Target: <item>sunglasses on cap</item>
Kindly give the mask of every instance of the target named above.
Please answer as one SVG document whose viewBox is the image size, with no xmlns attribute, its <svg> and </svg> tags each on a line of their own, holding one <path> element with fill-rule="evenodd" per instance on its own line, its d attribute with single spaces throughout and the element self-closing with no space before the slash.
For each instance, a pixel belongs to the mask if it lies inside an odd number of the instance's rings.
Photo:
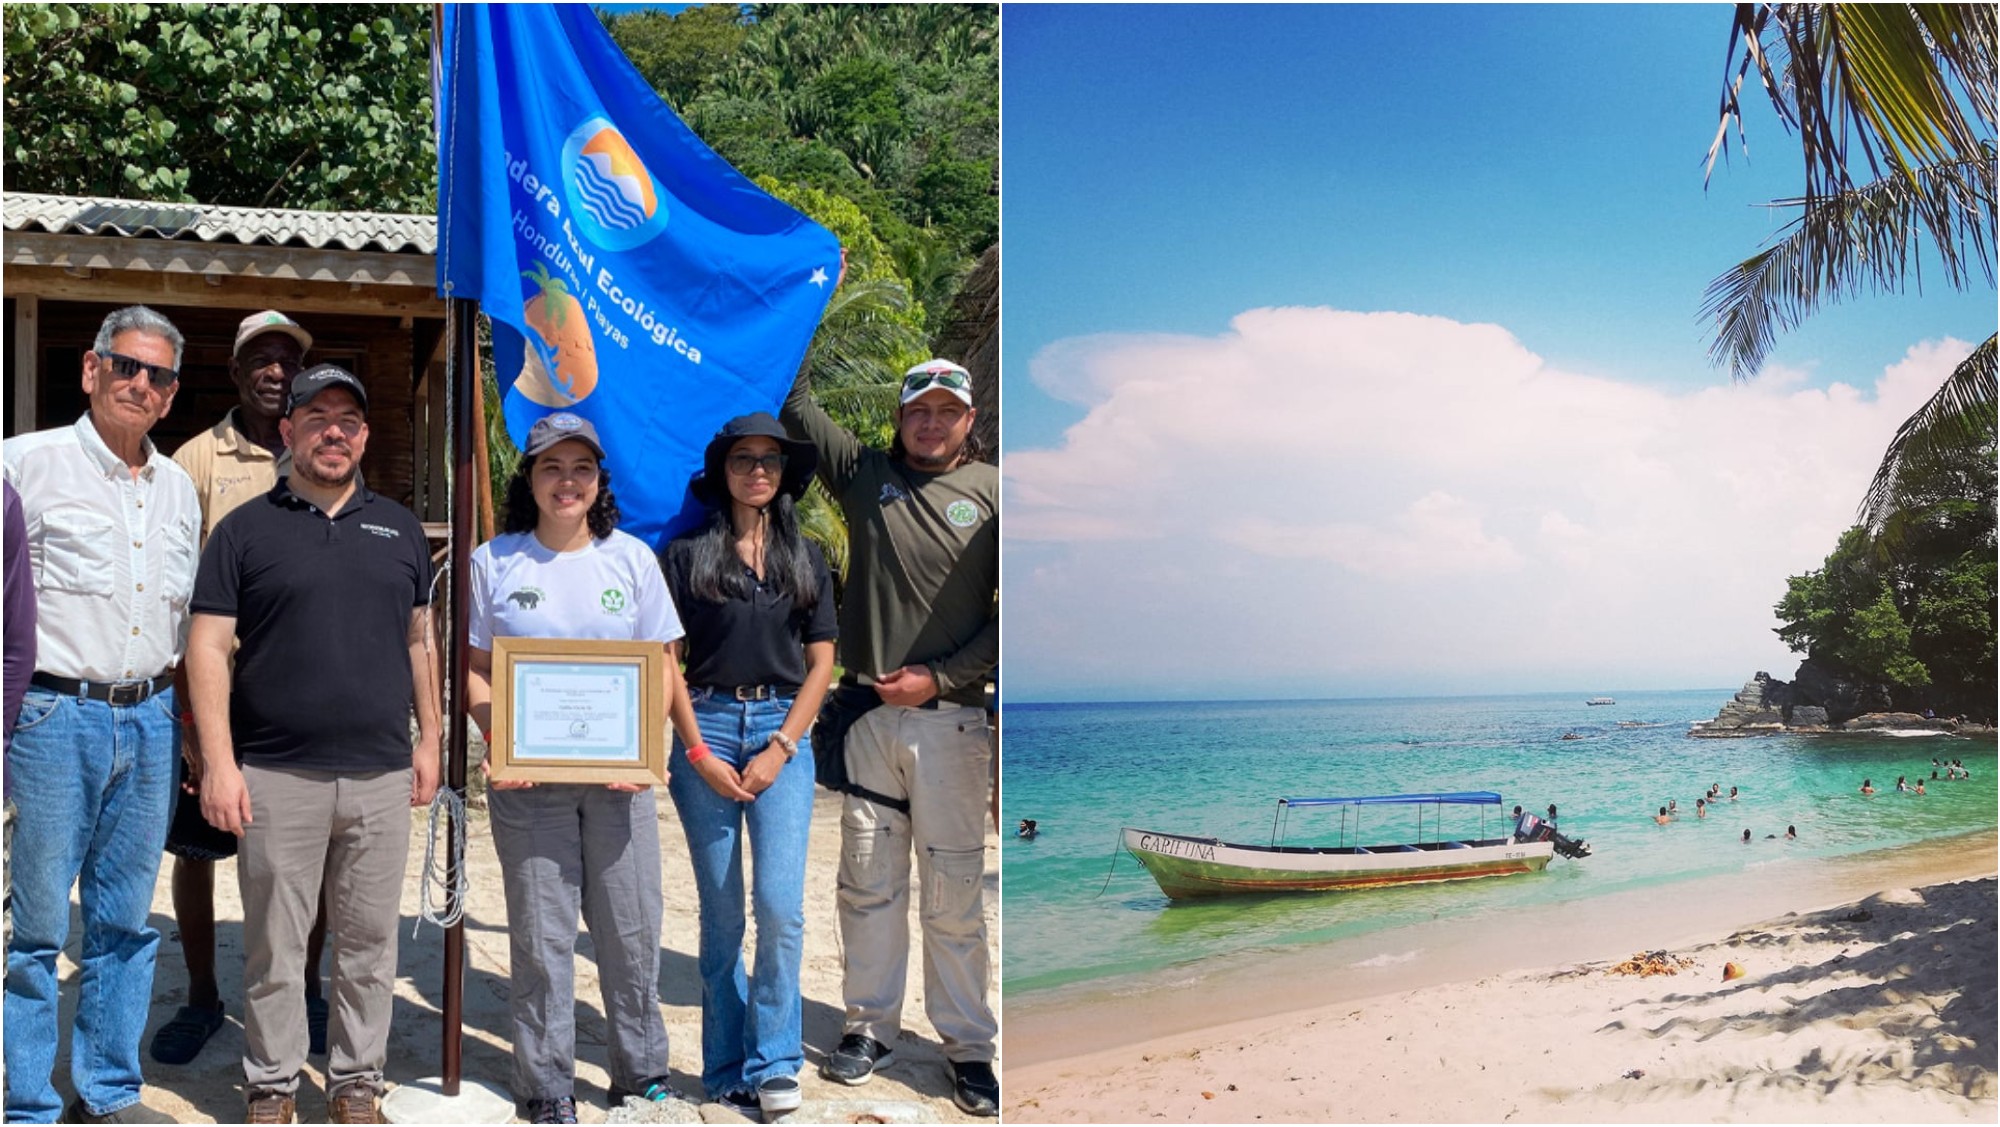
<svg viewBox="0 0 2000 1127">
<path fill-rule="evenodd" d="M 914 372 L 906 376 L 903 382 L 903 391 L 906 395 L 935 387 L 956 391 L 968 391 L 971 383 L 969 376 L 964 373 L 947 369 Z"/>
<path fill-rule="evenodd" d="M 120 380 L 136 379 L 142 372 L 149 374 L 151 385 L 156 389 L 165 390 L 174 386 L 180 377 L 177 369 L 149 363 L 136 358 L 113 352 L 107 352 L 100 355 L 107 361 L 111 375 Z"/>
</svg>

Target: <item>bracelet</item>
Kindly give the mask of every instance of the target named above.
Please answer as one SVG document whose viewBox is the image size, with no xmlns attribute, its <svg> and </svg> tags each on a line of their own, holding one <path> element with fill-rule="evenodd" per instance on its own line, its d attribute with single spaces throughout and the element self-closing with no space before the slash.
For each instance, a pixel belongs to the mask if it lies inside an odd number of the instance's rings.
<svg viewBox="0 0 2000 1127">
<path fill-rule="evenodd" d="M 686 753 L 687 761 L 691 766 L 698 763 L 712 754 L 706 743 L 698 743 L 688 748 Z"/>
<path fill-rule="evenodd" d="M 785 758 L 788 763 L 796 756 L 798 748 L 795 742 L 781 730 L 772 734 L 771 740 L 776 743 L 783 749 Z"/>
</svg>

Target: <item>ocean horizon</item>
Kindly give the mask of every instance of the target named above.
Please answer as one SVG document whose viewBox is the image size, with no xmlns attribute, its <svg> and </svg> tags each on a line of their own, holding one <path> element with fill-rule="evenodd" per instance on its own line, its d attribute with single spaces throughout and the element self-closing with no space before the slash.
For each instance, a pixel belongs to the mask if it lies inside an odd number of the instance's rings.
<svg viewBox="0 0 2000 1127">
<path fill-rule="evenodd" d="M 1480 919 L 1629 894 L 1684 895 L 1692 883 L 1763 880 L 1815 861 L 1993 829 L 1995 822 L 1995 742 L 1945 736 L 1782 735 L 1711 741 L 1687 736 L 1690 723 L 1709 720 L 1737 689 L 1599 690 L 1482 695 L 1192 701 L 1019 702 L 1004 703 L 1003 982 L 1008 997 L 1024 999 L 1075 987 L 1119 989 L 1218 956 L 1340 942 L 1363 958 L 1398 959 L 1410 926 L 1435 919 L 1476 926 Z M 1445 808 L 1445 836 L 1498 835 L 1509 825 L 1514 804 L 1539 813 L 1557 803 L 1562 833 L 1591 842 L 1594 856 L 1577 861 L 1555 858 L 1545 873 L 1360 891 L 1171 903 L 1117 841 L 1122 826 L 1268 845 L 1279 798 L 1472 790 L 1499 791 L 1501 807 Z M 1297 809 L 1283 819 L 1285 844 L 1337 844 L 1340 814 Z M 1415 829 L 1415 810 L 1381 807 L 1366 812 L 1360 838 L 1365 845 L 1407 839 Z M 1972 779 L 1930 782 L 1931 758 L 1964 760 Z M 1739 794 L 1697 820 L 1694 802 L 1715 782 Z M 1041 832 L 1032 841 L 1010 836 L 1018 819 L 1036 818 Z M 1925 780 L 1926 796 L 1895 793 L 1896 776 Z M 1673 799 L 1681 810 L 1675 825 L 1657 826 L 1652 815 Z M 1435 808 L 1423 807 L 1425 837 L 1435 837 Z M 1383 950 L 1370 954 L 1369 936 L 1385 936 Z M 1612 696 L 1614 705 L 1586 705 L 1593 696 Z M 1864 777 L 1881 793 L 1860 796 Z"/>
</svg>

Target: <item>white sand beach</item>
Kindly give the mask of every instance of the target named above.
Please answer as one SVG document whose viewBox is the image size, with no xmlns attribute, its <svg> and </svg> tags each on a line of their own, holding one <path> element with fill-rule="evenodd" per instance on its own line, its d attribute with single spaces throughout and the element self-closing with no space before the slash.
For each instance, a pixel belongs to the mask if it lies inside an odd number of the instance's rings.
<svg viewBox="0 0 2000 1127">
<path fill-rule="evenodd" d="M 842 1006 L 840 945 L 834 903 L 839 840 L 839 798 L 821 790 L 816 799 L 807 880 L 807 936 L 802 980 L 807 1067 L 801 1077 L 808 1114 L 819 1100 L 889 1102 L 903 1121 L 968 1122 L 950 1102 L 950 1075 L 922 1007 L 920 947 L 913 947 L 903 1033 L 893 1063 L 864 1088 L 848 1088 L 820 1079 L 816 1066 L 839 1039 Z M 484 811 L 474 810 L 469 845 L 463 1076 L 505 1089 L 509 1076 L 508 943 L 499 869 Z M 145 1059 L 145 1103 L 186 1123 L 242 1120 L 242 916 L 233 860 L 217 867 L 218 967 L 229 1020 L 190 1066 L 170 1067 Z M 662 788 L 660 799 L 665 905 L 661 983 L 675 1089 L 685 1096 L 700 1096 L 700 985 L 695 973 L 696 897 L 679 821 Z M 443 933 L 429 925 L 410 937 L 419 906 L 418 867 L 426 835 L 421 816 L 413 830 L 410 878 L 404 894 L 398 991 L 386 1077 L 394 1085 L 440 1075 L 442 1055 Z M 605 1120 L 604 1025 L 591 961 L 580 953 L 577 964 L 578 1028 L 576 1093 L 584 1123 Z M 153 921 L 163 934 L 147 1038 L 183 1002 L 186 978 L 171 906 L 169 857 L 156 884 Z M 298 1113 L 304 1122 L 325 1122 L 323 1058 L 311 1058 L 301 1088 Z M 997 937 L 997 844 L 990 836 L 985 900 L 988 925 Z M 62 965 L 65 1028 L 75 1002 L 75 931 Z M 705 1105 L 700 1114 L 715 1123 L 744 1121 L 717 1105 Z M 67 1052 L 57 1065 L 58 1087 L 69 1099 Z"/>
<path fill-rule="evenodd" d="M 1498 953 L 1453 955 L 1441 981 L 1327 1001 L 1342 992 L 1334 973 L 1308 974 L 1309 954 L 1265 959 L 1271 981 L 1262 993 L 1236 989 L 1256 972 L 1244 967 L 1174 989 L 1098 995 L 1009 1010 L 1014 1048 L 1002 1113 L 1009 1122 L 1408 1122 L 1591 1121 L 1988 1122 L 1996 1120 L 1996 986 L 1995 835 L 1988 833 L 1845 865 L 1830 864 L 1786 891 L 1764 889 L 1686 913 L 1707 935 L 1683 940 L 1662 911 L 1636 911 L 1627 923 L 1546 911 L 1538 943 L 1502 942 Z M 1662 948 L 1687 964 L 1672 976 L 1637 977 L 1607 973 L 1632 953 Z M 1824 896 L 1832 888 L 1845 891 L 1839 905 L 1777 915 L 1797 897 Z M 1715 928 L 1714 912 L 1733 913 L 1752 926 Z M 1744 976 L 1725 982 L 1723 967 L 1740 963 Z M 1117 1036 L 1137 1028 L 1151 1040 Z M 1661 941 L 1634 943 L 1647 930 Z"/>
</svg>

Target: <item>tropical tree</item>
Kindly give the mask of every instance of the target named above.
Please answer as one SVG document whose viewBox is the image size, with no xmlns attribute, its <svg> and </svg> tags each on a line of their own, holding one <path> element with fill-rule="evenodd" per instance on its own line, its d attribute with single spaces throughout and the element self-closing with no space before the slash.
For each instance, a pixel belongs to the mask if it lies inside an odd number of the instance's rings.
<svg viewBox="0 0 2000 1127">
<path fill-rule="evenodd" d="M 1732 127 L 1743 144 L 1742 86 L 1753 72 L 1784 127 L 1799 137 L 1805 164 L 1804 194 L 1775 204 L 1799 213 L 1769 245 L 1711 282 L 1702 312 L 1716 323 L 1710 358 L 1742 379 L 1757 372 L 1780 333 L 1826 305 L 1866 293 L 1898 292 L 1921 280 L 1920 263 L 1928 258 L 1946 285 L 1994 284 L 1996 8 L 1993 4 L 1739 4 L 1735 10 L 1717 132 L 1708 154 L 1708 171 L 1727 154 Z M 1898 429 L 1859 508 L 1861 525 L 1878 533 L 1898 507 L 1912 471 L 1988 441 L 1995 428 L 1995 340 L 1991 336 L 1960 363 L 1934 396 Z"/>
</svg>

